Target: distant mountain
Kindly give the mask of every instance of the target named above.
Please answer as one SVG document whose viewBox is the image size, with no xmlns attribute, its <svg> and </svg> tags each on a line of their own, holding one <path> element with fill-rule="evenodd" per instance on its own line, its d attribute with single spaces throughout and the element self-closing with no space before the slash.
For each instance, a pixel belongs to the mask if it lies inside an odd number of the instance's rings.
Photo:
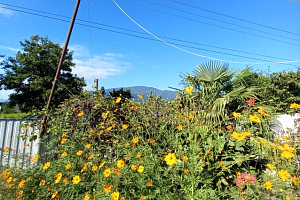
<svg viewBox="0 0 300 200">
<path fill-rule="evenodd" d="M 127 88 L 130 88 L 132 97 L 137 101 L 138 101 L 138 99 L 137 95 L 140 94 L 144 95 L 145 100 L 146 99 L 148 94 L 153 94 L 157 96 L 161 96 L 163 99 L 172 100 L 176 97 L 176 91 L 166 90 L 160 90 L 156 88 L 143 86 L 134 86 L 132 87 L 124 87 L 123 86 L 124 90 Z M 122 88 L 122 87 L 118 87 L 120 88 L 115 88 L 105 89 L 106 97 L 109 93 L 109 92 L 113 90 L 113 89 L 118 90 Z"/>
</svg>

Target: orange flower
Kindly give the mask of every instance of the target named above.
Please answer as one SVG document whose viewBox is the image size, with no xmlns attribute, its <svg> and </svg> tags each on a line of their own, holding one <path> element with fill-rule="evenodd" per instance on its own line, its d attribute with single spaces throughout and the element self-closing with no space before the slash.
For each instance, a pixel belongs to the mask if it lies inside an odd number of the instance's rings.
<svg viewBox="0 0 300 200">
<path fill-rule="evenodd" d="M 139 158 L 143 155 L 139 153 L 138 153 L 136 157 Z"/>
<path fill-rule="evenodd" d="M 77 110 L 78 108 L 73 107 L 72 110 L 73 112 Z"/>
<path fill-rule="evenodd" d="M 60 155 L 63 157 L 67 156 L 67 152 L 64 152 Z"/>
<path fill-rule="evenodd" d="M 107 184 L 103 186 L 104 193 L 109 193 L 110 192 L 113 185 Z"/>
<path fill-rule="evenodd" d="M 217 164 L 220 166 L 224 164 L 224 162 L 223 161 L 219 161 Z"/>
<path fill-rule="evenodd" d="M 46 181 L 42 179 L 39 184 L 39 186 L 44 186 L 46 182 Z"/>
<path fill-rule="evenodd" d="M 188 174 L 189 172 L 189 170 L 188 169 L 184 169 L 184 173 Z"/>
<path fill-rule="evenodd" d="M 132 164 L 131 169 L 135 171 L 136 169 L 137 171 L 137 166 L 135 165 L 133 165 Z"/>
<path fill-rule="evenodd" d="M 90 130 L 90 133 L 95 133 L 95 130 Z"/>
<path fill-rule="evenodd" d="M 132 110 L 136 110 L 137 108 L 137 106 L 131 106 L 130 110 L 131 109 Z"/>
<path fill-rule="evenodd" d="M 183 130 L 182 125 L 180 123 L 177 127 L 178 130 Z"/>
<path fill-rule="evenodd" d="M 40 157 L 36 154 L 31 161 L 32 164 L 34 161 L 35 161 Z"/>
<path fill-rule="evenodd" d="M 187 162 L 188 161 L 188 157 L 187 156 L 183 156 L 182 159 L 183 162 Z"/>
<path fill-rule="evenodd" d="M 150 139 L 150 142 L 153 146 L 155 144 L 155 140 L 154 139 Z"/>
<path fill-rule="evenodd" d="M 65 167 L 66 170 L 69 170 L 71 168 L 71 164 L 67 164 Z"/>
<path fill-rule="evenodd" d="M 147 186 L 153 186 L 151 182 L 152 181 L 147 181 Z"/>
<path fill-rule="evenodd" d="M 65 183 L 69 182 L 68 181 L 68 178 L 64 178 L 63 181 Z"/>
<path fill-rule="evenodd" d="M 83 151 L 81 150 L 80 150 L 75 154 L 78 156 L 82 155 Z"/>
<path fill-rule="evenodd" d="M 143 95 L 139 94 L 136 96 L 141 99 L 143 98 Z"/>
<path fill-rule="evenodd" d="M 141 200 L 146 200 L 146 198 L 143 194 L 141 197 Z"/>
<path fill-rule="evenodd" d="M 4 149 L 4 152 L 8 152 L 9 150 L 8 146 L 7 148 L 6 146 Z"/>
</svg>

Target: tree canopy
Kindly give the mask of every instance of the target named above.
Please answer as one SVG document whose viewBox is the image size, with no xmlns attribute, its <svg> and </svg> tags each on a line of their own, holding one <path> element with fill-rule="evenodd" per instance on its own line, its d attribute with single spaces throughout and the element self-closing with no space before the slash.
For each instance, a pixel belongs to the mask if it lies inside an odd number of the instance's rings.
<svg viewBox="0 0 300 200">
<path fill-rule="evenodd" d="M 1 89 L 16 91 L 8 97 L 11 105 L 18 105 L 21 111 L 28 111 L 33 106 L 39 109 L 45 106 L 51 89 L 53 80 L 55 76 L 56 71 L 62 51 L 61 45 L 51 42 L 46 36 L 45 38 L 35 35 L 30 38 L 30 40 L 25 40 L 20 42 L 21 50 L 16 55 L 16 57 L 9 57 L 2 62 L 0 64 L 5 73 L 0 76 L 0 85 L 2 85 Z M 52 107 L 56 106 L 65 99 L 69 98 L 71 93 L 75 95 L 80 93 L 86 85 L 84 79 L 72 74 L 72 67 L 76 66 L 72 61 L 72 53 L 74 52 L 67 51 L 64 62 L 63 62 L 60 75 L 58 79 L 58 83 L 51 103 Z"/>
</svg>

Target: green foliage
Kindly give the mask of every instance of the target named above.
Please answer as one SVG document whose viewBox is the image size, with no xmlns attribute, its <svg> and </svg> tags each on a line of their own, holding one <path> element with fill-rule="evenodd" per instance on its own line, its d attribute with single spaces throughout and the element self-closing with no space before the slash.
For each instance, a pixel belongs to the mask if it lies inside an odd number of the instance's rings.
<svg viewBox="0 0 300 200">
<path fill-rule="evenodd" d="M 5 74 L 0 77 L 0 85 L 4 85 L 4 89 L 10 89 L 16 92 L 10 95 L 10 103 L 13 105 L 19 105 L 20 111 L 29 111 L 33 105 L 39 109 L 43 108 L 46 104 L 59 61 L 62 50 L 59 44 L 53 44 L 47 37 L 43 38 L 36 35 L 31 37 L 31 39 L 20 43 L 22 50 L 18 52 L 15 58 L 10 57 L 3 61 L 1 64 Z M 58 80 L 58 85 L 51 104 L 54 108 L 65 99 L 70 97 L 69 93 L 65 91 L 64 87 L 68 88 L 73 94 L 79 94 L 85 85 L 84 78 L 79 78 L 71 73 L 73 69 L 70 69 L 76 65 L 72 62 L 72 52 L 67 52 L 65 56 L 65 60 L 62 66 L 62 70 Z"/>
<path fill-rule="evenodd" d="M 128 99 L 132 98 L 131 92 L 129 88 L 126 88 L 124 92 L 124 89 L 122 88 L 118 90 L 113 89 L 110 93 L 109 91 L 109 96 L 114 97 L 119 97 L 121 96 Z"/>
</svg>

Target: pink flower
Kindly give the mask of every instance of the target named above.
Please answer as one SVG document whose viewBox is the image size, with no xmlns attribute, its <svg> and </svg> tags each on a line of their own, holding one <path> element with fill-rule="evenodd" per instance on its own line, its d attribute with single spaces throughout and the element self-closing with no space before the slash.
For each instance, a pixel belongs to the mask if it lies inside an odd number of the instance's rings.
<svg viewBox="0 0 300 200">
<path fill-rule="evenodd" d="M 245 186 L 245 182 L 243 181 L 246 181 L 242 178 L 237 178 L 235 181 L 237 186 L 240 187 L 244 187 Z"/>
<path fill-rule="evenodd" d="M 249 182 L 250 183 L 254 183 L 256 180 L 257 179 L 253 176 L 249 174 L 245 173 L 244 172 L 241 176 L 241 178 L 245 181 Z"/>
</svg>

